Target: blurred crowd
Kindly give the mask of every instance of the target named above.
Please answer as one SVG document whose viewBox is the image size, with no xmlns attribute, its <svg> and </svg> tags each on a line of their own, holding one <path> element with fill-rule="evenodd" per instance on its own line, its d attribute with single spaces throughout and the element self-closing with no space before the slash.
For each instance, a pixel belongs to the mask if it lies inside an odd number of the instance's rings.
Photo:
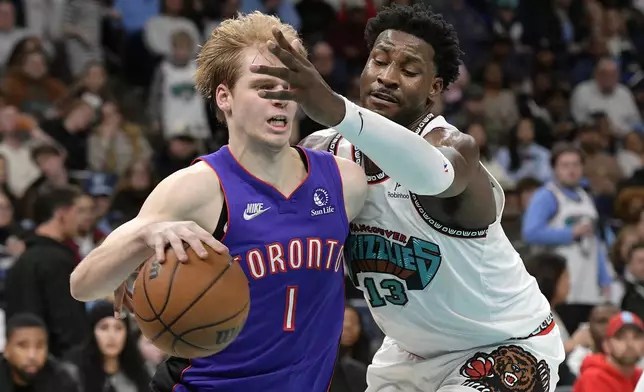
<svg viewBox="0 0 644 392">
<path fill-rule="evenodd" d="M 198 155 L 218 149 L 227 142 L 227 131 L 194 87 L 195 55 L 214 27 L 237 13 L 257 10 L 274 15 L 298 28 L 309 50 L 311 62 L 334 90 L 357 102 L 359 98 L 359 76 L 368 54 L 363 35 L 366 22 L 383 6 L 393 3 L 410 4 L 409 0 L 0 0 L 0 352 L 0 391 L 142 392 L 163 354 L 142 337 L 131 320 L 115 320 L 110 299 L 87 304 L 74 300 L 69 293 L 69 276 L 76 264 L 116 227 L 135 216 L 154 184 L 191 162 Z M 644 365 L 644 161 L 644 16 L 644 0 L 426 0 L 456 27 L 464 55 L 460 79 L 434 103 L 434 111 L 476 139 L 483 163 L 502 185 L 507 196 L 504 227 L 549 301 L 563 334 L 567 357 L 561 368 L 560 388 L 602 392 L 592 380 L 599 374 L 614 382 L 609 392 L 632 391 Z M 366 368 L 383 337 L 370 316 L 361 294 L 347 281 L 347 302 L 340 355 L 331 392 L 364 392 Z M 322 127 L 301 113 L 293 134 L 293 144 Z"/>
</svg>

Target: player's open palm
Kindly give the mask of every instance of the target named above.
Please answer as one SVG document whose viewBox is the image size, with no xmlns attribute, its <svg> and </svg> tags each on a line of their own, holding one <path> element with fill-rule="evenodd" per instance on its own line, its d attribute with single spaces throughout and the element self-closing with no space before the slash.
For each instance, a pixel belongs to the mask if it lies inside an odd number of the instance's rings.
<svg viewBox="0 0 644 392">
<path fill-rule="evenodd" d="M 209 256 L 203 244 L 205 244 L 212 248 L 217 253 L 226 253 L 228 250 L 225 245 L 214 239 L 213 235 L 192 221 L 169 221 L 155 223 L 148 225 L 142 234 L 147 245 L 155 251 L 156 260 L 162 263 L 165 261 L 165 251 L 168 244 L 170 245 L 180 262 L 187 262 L 188 258 L 184 244 L 189 245 L 200 258 L 205 259 Z"/>
<path fill-rule="evenodd" d="M 263 98 L 273 100 L 288 100 L 298 102 L 302 109 L 310 118 L 319 123 L 328 126 L 335 126 L 344 118 L 345 106 L 344 101 L 333 92 L 313 65 L 301 52 L 298 47 L 302 44 L 298 41 L 289 42 L 278 28 L 274 27 L 272 31 L 275 40 L 268 43 L 269 50 L 283 63 L 284 67 L 279 66 L 251 65 L 252 72 L 276 77 L 288 83 L 288 89 L 274 90 L 259 90 L 259 95 Z"/>
</svg>

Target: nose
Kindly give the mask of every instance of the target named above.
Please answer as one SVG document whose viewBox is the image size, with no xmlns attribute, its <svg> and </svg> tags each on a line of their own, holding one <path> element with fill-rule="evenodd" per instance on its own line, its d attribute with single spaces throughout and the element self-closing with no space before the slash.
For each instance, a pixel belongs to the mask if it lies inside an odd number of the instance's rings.
<svg viewBox="0 0 644 392">
<path fill-rule="evenodd" d="M 394 68 L 394 64 L 390 64 L 378 75 L 377 80 L 378 82 L 387 88 L 391 89 L 395 89 L 399 87 L 399 74 Z"/>
</svg>

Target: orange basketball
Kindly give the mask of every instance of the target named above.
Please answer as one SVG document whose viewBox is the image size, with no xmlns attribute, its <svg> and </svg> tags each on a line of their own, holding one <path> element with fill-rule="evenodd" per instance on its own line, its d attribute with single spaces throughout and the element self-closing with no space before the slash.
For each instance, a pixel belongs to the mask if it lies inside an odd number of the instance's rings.
<svg viewBox="0 0 644 392">
<path fill-rule="evenodd" d="M 135 317 L 143 335 L 161 350 L 170 355 L 186 358 L 204 357 L 217 353 L 229 345 L 240 333 L 248 316 L 250 301 L 249 283 L 241 267 L 228 254 L 220 255 L 204 243 L 209 257 L 204 260 L 198 257 L 192 248 L 187 247 L 188 263 L 179 262 L 173 250 L 169 248 L 165 255 L 166 262 L 161 264 L 152 257 L 140 269 L 133 288 L 132 299 Z"/>
</svg>

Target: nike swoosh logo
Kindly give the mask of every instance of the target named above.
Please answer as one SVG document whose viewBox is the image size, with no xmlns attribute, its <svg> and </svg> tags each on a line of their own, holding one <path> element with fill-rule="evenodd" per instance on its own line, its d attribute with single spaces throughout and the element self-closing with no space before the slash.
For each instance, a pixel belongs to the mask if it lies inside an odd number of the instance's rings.
<svg viewBox="0 0 644 392">
<path fill-rule="evenodd" d="M 272 207 L 268 207 L 268 208 L 263 209 L 251 214 L 249 214 L 245 211 L 243 214 L 243 219 L 248 221 L 249 220 L 253 219 L 267 211 Z"/>
<path fill-rule="evenodd" d="M 359 116 L 361 121 L 361 125 L 360 130 L 358 133 L 359 136 L 363 131 L 364 122 L 362 113 L 359 111 L 358 110 L 358 114 Z"/>
</svg>

